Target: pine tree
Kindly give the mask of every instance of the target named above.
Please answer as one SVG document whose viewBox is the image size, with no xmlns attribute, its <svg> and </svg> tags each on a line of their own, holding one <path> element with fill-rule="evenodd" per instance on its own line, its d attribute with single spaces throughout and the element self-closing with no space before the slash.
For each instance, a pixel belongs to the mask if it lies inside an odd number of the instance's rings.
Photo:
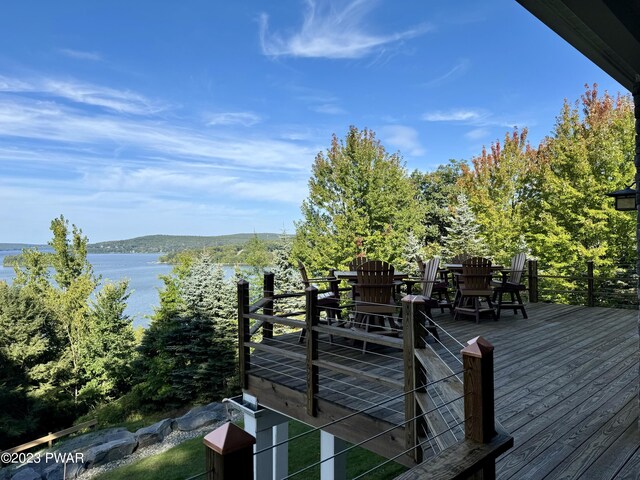
<svg viewBox="0 0 640 480">
<path fill-rule="evenodd" d="M 269 269 L 274 275 L 274 293 L 284 293 L 301 292 L 303 288 L 302 278 L 297 266 L 292 264 L 292 239 L 283 234 L 280 239 L 273 252 L 273 262 Z M 276 315 L 280 313 L 295 311 L 302 309 L 305 301 L 301 298 L 292 298 L 278 301 L 274 306 Z"/>
<path fill-rule="evenodd" d="M 475 216 L 468 203 L 467 197 L 463 194 L 457 196 L 457 203 L 452 212 L 451 223 L 451 227 L 446 227 L 447 235 L 444 239 L 445 251 L 447 255 L 452 256 L 462 253 L 481 256 L 487 254 L 487 248 L 480 236 L 480 227 L 477 222 Z"/>
<path fill-rule="evenodd" d="M 86 382 L 79 394 L 85 402 L 94 403 L 114 399 L 128 391 L 132 384 L 132 364 L 135 351 L 135 339 L 132 324 L 132 319 L 124 313 L 128 296 L 128 281 L 124 280 L 117 283 L 108 283 L 104 285 L 92 303 L 91 311 L 88 319 L 89 333 L 86 341 L 82 345 L 82 367 Z"/>
</svg>

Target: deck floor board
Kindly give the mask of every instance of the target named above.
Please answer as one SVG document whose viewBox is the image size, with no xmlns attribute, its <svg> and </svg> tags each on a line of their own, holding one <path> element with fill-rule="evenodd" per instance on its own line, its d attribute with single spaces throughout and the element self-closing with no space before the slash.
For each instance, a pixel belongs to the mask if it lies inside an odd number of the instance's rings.
<svg viewBox="0 0 640 480">
<path fill-rule="evenodd" d="M 640 478 L 640 434 L 638 430 L 638 312 L 633 310 L 547 304 L 527 304 L 528 319 L 504 309 L 499 321 L 486 319 L 477 324 L 470 318 L 462 317 L 455 321 L 449 315 L 434 311 L 434 319 L 439 327 L 440 341 L 429 340 L 429 344 L 455 372 L 460 370 L 460 348 L 468 340 L 481 334 L 495 346 L 495 382 L 496 418 L 514 438 L 514 447 L 497 460 L 497 478 L 531 479 L 582 478 L 587 479 Z M 402 351 L 370 344 L 366 353 L 346 339 L 335 337 L 332 345 L 327 336 L 320 334 L 320 358 L 366 368 L 368 372 L 402 381 Z M 361 410 L 400 394 L 401 390 L 326 369 L 320 369 L 320 397 L 355 410 Z M 265 352 L 256 352 L 255 368 L 264 360 L 264 369 L 253 369 L 253 373 L 298 390 L 306 389 L 304 362 Z M 367 414 L 397 424 L 403 423 L 404 402 L 401 397 L 378 407 L 367 410 Z M 272 344 L 290 352 L 305 353 L 304 344 L 298 343 L 298 335 L 292 334 L 273 339 Z"/>
</svg>

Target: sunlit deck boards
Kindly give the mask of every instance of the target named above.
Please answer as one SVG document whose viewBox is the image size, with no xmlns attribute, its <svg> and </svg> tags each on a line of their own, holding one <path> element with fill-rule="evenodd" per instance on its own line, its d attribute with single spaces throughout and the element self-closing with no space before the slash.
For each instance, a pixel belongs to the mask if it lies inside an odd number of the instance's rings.
<svg viewBox="0 0 640 480">
<path fill-rule="evenodd" d="M 527 305 L 529 320 L 505 310 L 499 321 L 485 320 L 479 324 L 463 319 L 453 322 L 448 315 L 437 315 L 435 320 L 462 342 L 478 335 L 485 337 L 495 345 L 495 379 L 496 417 L 515 439 L 514 447 L 496 462 L 498 478 L 595 478 L 636 478 L 640 469 L 640 435 L 638 431 L 638 342 L 637 311 L 542 304 Z M 357 386 L 347 387 L 339 381 L 354 383 L 354 379 L 342 377 L 334 373 L 336 381 L 323 390 L 321 379 L 320 396 L 337 403 L 347 401 L 353 409 L 365 408 L 373 402 L 401 391 L 384 386 L 355 382 Z M 402 377 L 401 354 L 396 350 L 376 346 L 371 350 L 386 355 L 364 354 L 338 345 L 330 346 L 321 335 L 321 349 L 336 349 L 336 353 L 349 358 L 356 357 L 381 367 L 380 373 L 396 380 Z M 270 368 L 251 372 L 304 390 L 304 364 L 295 365 L 290 359 L 277 358 L 260 351 L 254 361 L 271 360 Z M 397 401 L 389 404 L 387 411 L 380 410 L 369 412 L 397 424 L 402 421 L 403 404 Z M 296 336 L 276 337 L 279 347 L 305 353 Z M 441 333 L 442 342 L 457 355 L 461 346 Z M 456 372 L 460 365 L 439 345 L 437 349 Z M 359 401 L 351 397 L 363 394 Z"/>
</svg>

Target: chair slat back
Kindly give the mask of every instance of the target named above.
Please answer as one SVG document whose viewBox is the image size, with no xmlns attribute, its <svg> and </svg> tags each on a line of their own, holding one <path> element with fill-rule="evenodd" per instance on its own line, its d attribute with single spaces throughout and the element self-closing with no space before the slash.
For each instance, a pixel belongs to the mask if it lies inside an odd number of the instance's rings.
<svg viewBox="0 0 640 480">
<path fill-rule="evenodd" d="M 423 284 L 422 295 L 426 298 L 431 298 L 432 293 L 440 262 L 440 258 L 436 256 L 425 264 L 424 265 Z"/>
<path fill-rule="evenodd" d="M 369 261 L 364 263 L 357 268 L 357 281 L 356 288 L 359 294 L 359 301 L 362 302 L 382 304 L 388 304 L 392 302 L 394 291 L 394 267 L 388 263 L 383 261 Z"/>
<path fill-rule="evenodd" d="M 508 281 L 511 283 L 520 284 L 522 279 L 523 272 L 526 259 L 526 254 L 523 252 L 516 255 L 512 258 L 509 277 Z"/>
<path fill-rule="evenodd" d="M 350 271 L 356 271 L 358 268 L 360 266 L 367 262 L 368 262 L 368 260 L 366 256 L 360 256 L 356 257 L 349 263 L 349 267 Z"/>
<path fill-rule="evenodd" d="M 491 260 L 481 257 L 470 257 L 462 263 L 462 275 L 464 279 L 464 289 L 475 290 L 489 289 L 491 280 Z"/>
<path fill-rule="evenodd" d="M 309 287 L 309 279 L 307 271 L 305 266 L 302 261 L 298 259 L 298 266 L 302 279 L 305 288 Z"/>
</svg>

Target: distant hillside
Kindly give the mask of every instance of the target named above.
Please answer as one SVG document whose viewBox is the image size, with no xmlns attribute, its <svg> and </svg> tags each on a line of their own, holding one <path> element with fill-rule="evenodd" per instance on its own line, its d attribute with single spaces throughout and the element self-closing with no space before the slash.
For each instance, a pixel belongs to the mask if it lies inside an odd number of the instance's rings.
<svg viewBox="0 0 640 480">
<path fill-rule="evenodd" d="M 240 245 L 246 243 L 249 239 L 253 237 L 254 233 L 240 233 L 238 234 L 215 236 L 190 236 L 168 235 L 155 235 L 145 236 L 124 240 L 100 242 L 88 245 L 88 253 L 168 253 L 212 247 L 230 245 Z M 258 238 L 264 241 L 276 241 L 280 236 L 280 234 L 272 233 L 257 233 Z"/>
<path fill-rule="evenodd" d="M 21 250 L 25 248 L 39 247 L 38 248 L 40 249 L 48 247 L 45 245 L 28 244 L 22 243 L 0 243 L 0 251 L 15 250 Z"/>
</svg>

